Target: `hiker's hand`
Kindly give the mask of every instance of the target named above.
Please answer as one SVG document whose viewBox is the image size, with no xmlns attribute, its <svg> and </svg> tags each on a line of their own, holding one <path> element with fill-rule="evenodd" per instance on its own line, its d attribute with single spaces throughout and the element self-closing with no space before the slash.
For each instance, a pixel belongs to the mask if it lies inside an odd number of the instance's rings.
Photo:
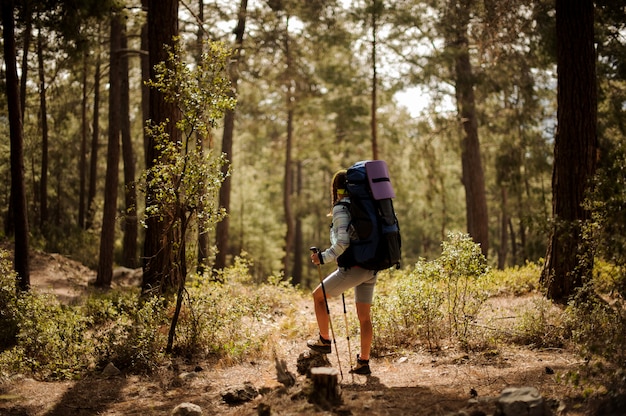
<svg viewBox="0 0 626 416">
<path fill-rule="evenodd" d="M 313 252 L 310 257 L 313 264 L 318 265 L 320 265 L 320 259 L 317 252 Z"/>
</svg>

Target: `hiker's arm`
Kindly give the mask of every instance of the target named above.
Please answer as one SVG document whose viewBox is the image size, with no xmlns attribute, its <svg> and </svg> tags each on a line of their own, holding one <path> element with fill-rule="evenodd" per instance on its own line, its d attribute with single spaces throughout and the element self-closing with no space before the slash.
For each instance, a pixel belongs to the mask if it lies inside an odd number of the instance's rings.
<svg viewBox="0 0 626 416">
<path fill-rule="evenodd" d="M 331 246 L 319 255 L 322 264 L 334 261 L 350 246 L 350 239 L 348 231 L 350 220 L 348 209 L 345 205 L 339 204 L 333 207 L 333 228 L 331 242 Z"/>
</svg>

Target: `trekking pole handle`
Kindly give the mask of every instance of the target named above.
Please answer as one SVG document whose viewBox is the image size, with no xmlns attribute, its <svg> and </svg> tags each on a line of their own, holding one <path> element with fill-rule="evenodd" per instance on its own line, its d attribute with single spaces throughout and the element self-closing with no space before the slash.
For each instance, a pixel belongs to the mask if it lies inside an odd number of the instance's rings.
<svg viewBox="0 0 626 416">
<path fill-rule="evenodd" d="M 324 262 L 321 252 L 317 247 L 313 246 L 309 249 L 315 254 L 317 254 L 317 257 L 319 261 L 318 266 L 319 266 L 325 263 Z"/>
</svg>

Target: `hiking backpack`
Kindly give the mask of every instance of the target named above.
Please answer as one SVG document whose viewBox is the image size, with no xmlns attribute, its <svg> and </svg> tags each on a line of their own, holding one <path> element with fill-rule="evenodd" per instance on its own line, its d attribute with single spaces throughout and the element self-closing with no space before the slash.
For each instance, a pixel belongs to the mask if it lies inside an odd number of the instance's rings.
<svg viewBox="0 0 626 416">
<path fill-rule="evenodd" d="M 349 209 L 351 216 L 351 225 L 356 233 L 357 238 L 351 240 L 349 249 L 353 258 L 353 262 L 357 265 L 370 270 L 382 270 L 392 267 L 400 268 L 401 246 L 401 239 L 398 221 L 393 206 L 392 198 L 396 196 L 391 184 L 387 165 L 385 161 L 379 160 L 359 161 L 347 169 L 347 192 L 350 199 Z"/>
</svg>

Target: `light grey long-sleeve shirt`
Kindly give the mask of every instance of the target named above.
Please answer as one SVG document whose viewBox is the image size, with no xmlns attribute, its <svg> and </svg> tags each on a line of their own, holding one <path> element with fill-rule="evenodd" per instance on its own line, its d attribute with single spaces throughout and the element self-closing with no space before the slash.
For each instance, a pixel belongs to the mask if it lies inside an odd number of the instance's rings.
<svg viewBox="0 0 626 416">
<path fill-rule="evenodd" d="M 350 225 L 351 219 L 348 206 L 344 204 L 340 202 L 350 202 L 349 197 L 344 197 L 338 203 L 333 206 L 332 213 L 332 223 L 330 233 L 330 240 L 331 246 L 321 253 L 324 265 L 325 264 L 337 259 L 350 245 L 350 229 L 353 229 Z"/>
</svg>

